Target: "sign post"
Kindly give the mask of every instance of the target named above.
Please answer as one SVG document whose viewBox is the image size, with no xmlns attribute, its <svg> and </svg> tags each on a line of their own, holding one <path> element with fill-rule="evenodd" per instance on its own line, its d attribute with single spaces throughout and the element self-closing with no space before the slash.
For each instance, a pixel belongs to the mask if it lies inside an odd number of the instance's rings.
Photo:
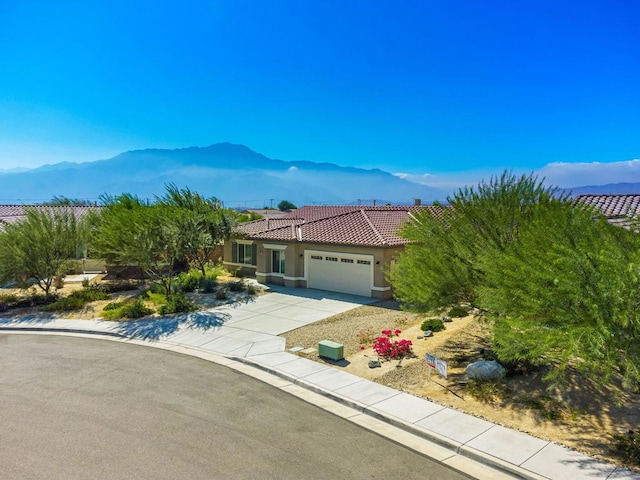
<svg viewBox="0 0 640 480">
<path fill-rule="evenodd" d="M 432 369 L 435 369 L 438 374 L 447 380 L 447 363 L 443 360 L 442 360 L 435 356 L 427 353 L 425 357 L 428 367 L 428 381 L 430 381 L 431 373 Z"/>
</svg>

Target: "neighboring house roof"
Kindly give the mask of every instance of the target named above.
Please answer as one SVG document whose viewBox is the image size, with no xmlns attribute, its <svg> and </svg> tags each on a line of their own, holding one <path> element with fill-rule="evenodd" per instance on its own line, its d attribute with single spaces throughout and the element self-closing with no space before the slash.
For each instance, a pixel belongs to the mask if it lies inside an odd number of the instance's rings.
<svg viewBox="0 0 640 480">
<path fill-rule="evenodd" d="M 247 238 L 261 240 L 367 246 L 398 246 L 406 244 L 408 240 L 397 235 L 401 226 L 411 218 L 410 213 L 415 210 L 433 207 L 396 206 L 305 206 L 293 211 L 279 219 L 265 219 L 241 225 L 240 230 Z"/>
<path fill-rule="evenodd" d="M 255 213 L 260 215 L 264 218 L 269 218 L 271 219 L 276 218 L 280 218 L 288 214 L 288 211 L 283 211 L 272 209 L 246 209 L 241 212 L 246 214 Z"/>
<path fill-rule="evenodd" d="M 626 194 L 617 195 L 611 194 L 596 195 L 584 194 L 575 197 L 575 202 L 593 207 L 602 212 L 607 218 L 609 222 L 616 225 L 627 226 L 629 225 L 628 219 L 631 217 L 640 218 L 640 195 Z"/>
<path fill-rule="evenodd" d="M 56 212 L 71 212 L 78 217 L 85 216 L 90 211 L 99 209 L 102 207 L 93 206 L 59 205 L 0 205 L 0 230 L 2 224 L 12 224 L 20 221 L 24 219 L 26 215 L 26 209 L 33 209 L 43 211 Z"/>
</svg>

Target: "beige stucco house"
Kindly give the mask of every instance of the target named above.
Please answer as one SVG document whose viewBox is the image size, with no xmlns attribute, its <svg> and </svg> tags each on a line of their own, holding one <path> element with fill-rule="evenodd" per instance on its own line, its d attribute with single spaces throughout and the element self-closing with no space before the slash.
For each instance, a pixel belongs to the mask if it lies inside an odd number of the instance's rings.
<svg viewBox="0 0 640 480">
<path fill-rule="evenodd" d="M 230 269 L 240 269 L 244 275 L 255 276 L 258 282 L 305 288 L 312 288 L 380 298 L 390 298 L 392 294 L 391 286 L 386 279 L 385 272 L 395 257 L 402 251 L 407 240 L 397 235 L 401 226 L 410 219 L 412 210 L 426 207 L 392 206 L 377 207 L 369 206 L 304 206 L 278 219 L 264 219 L 239 226 L 243 237 L 232 239 L 224 244 L 224 265 Z"/>
</svg>

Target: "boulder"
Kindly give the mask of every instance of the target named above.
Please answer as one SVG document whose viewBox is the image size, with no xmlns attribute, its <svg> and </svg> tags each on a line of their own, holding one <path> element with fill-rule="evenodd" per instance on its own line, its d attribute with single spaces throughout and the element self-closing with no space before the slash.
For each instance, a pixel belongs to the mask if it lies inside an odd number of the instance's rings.
<svg viewBox="0 0 640 480">
<path fill-rule="evenodd" d="M 465 368 L 465 372 L 470 379 L 485 380 L 497 380 L 504 377 L 506 373 L 506 369 L 496 361 L 492 360 L 484 360 L 476 362 L 470 364 Z"/>
</svg>

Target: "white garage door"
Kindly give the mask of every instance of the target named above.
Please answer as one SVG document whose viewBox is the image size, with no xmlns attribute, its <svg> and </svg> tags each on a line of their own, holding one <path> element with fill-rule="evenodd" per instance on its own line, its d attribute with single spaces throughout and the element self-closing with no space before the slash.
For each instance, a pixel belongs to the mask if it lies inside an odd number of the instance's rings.
<svg viewBox="0 0 640 480">
<path fill-rule="evenodd" d="M 373 283 L 373 256 L 367 255 L 351 255 L 333 252 L 306 252 L 307 275 L 309 288 L 320 289 L 370 297 Z"/>
</svg>

